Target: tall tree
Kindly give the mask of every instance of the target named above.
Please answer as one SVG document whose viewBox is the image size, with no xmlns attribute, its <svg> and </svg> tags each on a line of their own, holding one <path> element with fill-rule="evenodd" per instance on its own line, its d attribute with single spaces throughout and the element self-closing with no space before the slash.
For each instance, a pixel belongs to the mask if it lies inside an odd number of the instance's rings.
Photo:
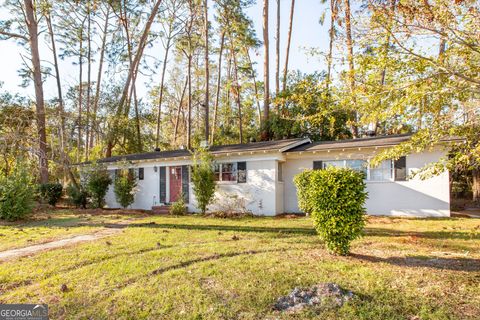
<svg viewBox="0 0 480 320">
<path fill-rule="evenodd" d="M 275 38 L 276 42 L 275 63 L 275 92 L 277 96 L 279 92 L 280 82 L 280 35 L 281 5 L 280 0 L 276 0 L 277 7 L 276 8 L 276 34 Z"/>
<path fill-rule="evenodd" d="M 205 114 L 205 141 L 209 142 L 209 133 L 210 129 L 209 124 L 209 77 L 210 79 L 209 72 L 209 31 L 208 8 L 208 0 L 204 0 L 203 6 L 204 8 L 204 31 L 205 37 L 204 41 L 205 49 L 205 98 L 204 102 Z"/>
<path fill-rule="evenodd" d="M 356 110 L 355 82 L 355 71 L 353 49 L 353 43 L 351 21 L 351 13 L 350 0 L 344 0 L 345 20 L 346 39 L 347 53 L 347 57 L 349 69 L 348 72 L 348 82 L 349 82 L 351 98 L 353 103 L 352 109 L 353 109 L 352 113 L 351 126 L 352 135 L 357 139 L 359 135 L 357 124 L 358 118 L 358 114 Z"/>
<path fill-rule="evenodd" d="M 135 79 L 139 69 L 139 65 L 143 55 L 147 42 L 150 32 L 151 27 L 155 19 L 162 0 L 156 0 L 145 25 L 140 39 L 137 48 L 134 58 L 128 72 L 124 87 L 122 93 L 116 112 L 110 133 L 107 139 L 106 156 L 108 157 L 112 155 L 112 150 L 116 143 L 118 127 L 119 123 L 119 119 L 122 114 L 124 110 L 126 101 L 127 101 L 130 87 L 132 83 Z"/>
<path fill-rule="evenodd" d="M 291 40 L 292 33 L 293 21 L 295 5 L 295 0 L 292 0 L 289 21 L 289 26 L 287 39 L 287 43 L 285 60 L 285 64 L 283 72 L 283 85 L 282 90 L 285 91 L 286 89 L 287 78 L 288 74 L 288 70 L 289 56 Z"/>
<path fill-rule="evenodd" d="M 39 155 L 39 161 L 40 183 L 47 183 L 49 179 L 47 151 L 46 128 L 45 106 L 40 58 L 38 40 L 38 22 L 36 16 L 35 8 L 32 0 L 24 0 L 25 20 L 28 32 L 28 38 L 30 46 L 32 68 L 35 93 L 37 125 L 39 142 L 38 157 Z"/>
<path fill-rule="evenodd" d="M 262 140 L 269 140 L 269 115 L 270 101 L 269 90 L 270 92 L 269 83 L 269 75 L 270 77 L 269 68 L 269 32 L 268 28 L 269 18 L 269 0 L 263 0 L 263 31 L 264 53 L 264 106 L 262 130 Z"/>
<path fill-rule="evenodd" d="M 181 1 L 176 0 L 172 0 L 167 3 L 167 6 L 163 14 L 167 15 L 162 19 L 163 21 L 162 26 L 166 25 L 164 32 L 162 34 L 162 42 L 164 45 L 164 55 L 162 65 L 161 77 L 159 91 L 158 106 L 156 130 L 155 145 L 155 149 L 159 148 L 161 123 L 162 104 L 163 100 L 165 77 L 169 55 L 169 53 L 175 39 L 182 30 L 180 21 L 178 21 L 179 15 L 179 11 L 182 6 Z"/>
</svg>

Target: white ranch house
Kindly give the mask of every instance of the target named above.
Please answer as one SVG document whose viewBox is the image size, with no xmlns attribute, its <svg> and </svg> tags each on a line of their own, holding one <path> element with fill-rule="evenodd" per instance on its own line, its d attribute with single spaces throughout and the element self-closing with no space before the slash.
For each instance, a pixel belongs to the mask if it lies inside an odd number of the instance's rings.
<svg viewBox="0 0 480 320">
<path fill-rule="evenodd" d="M 369 160 L 382 149 L 394 146 L 409 139 L 410 135 L 397 135 L 328 142 L 312 142 L 308 139 L 293 139 L 211 147 L 210 152 L 215 156 L 218 185 L 214 204 L 210 205 L 209 210 L 227 210 L 248 211 L 257 215 L 271 216 L 286 213 L 299 213 L 296 189 L 293 180 L 295 175 L 307 169 L 321 169 L 327 166 L 352 167 L 366 172 L 366 182 L 369 195 L 366 205 L 367 213 L 373 215 L 428 217 L 445 217 L 450 215 L 450 189 L 448 172 L 423 180 L 416 178 L 408 178 L 411 172 L 438 160 L 445 155 L 445 146 L 439 145 L 432 150 L 411 154 L 396 161 L 390 160 L 385 161 L 378 167 L 369 167 Z M 99 161 L 106 164 L 113 177 L 119 166 L 119 161 L 126 160 L 136 172 L 138 183 L 135 201 L 130 208 L 147 210 L 174 202 L 183 194 L 186 198 L 189 212 L 197 211 L 189 175 L 189 167 L 192 163 L 191 154 L 186 149 L 174 151 L 159 151 L 106 158 Z M 111 185 L 106 197 L 107 206 L 111 208 L 119 207 Z"/>
</svg>

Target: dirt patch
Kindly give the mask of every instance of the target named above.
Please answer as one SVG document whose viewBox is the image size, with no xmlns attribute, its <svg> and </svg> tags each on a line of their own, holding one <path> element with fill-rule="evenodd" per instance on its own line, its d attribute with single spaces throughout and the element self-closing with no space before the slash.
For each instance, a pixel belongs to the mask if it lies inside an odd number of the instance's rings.
<svg viewBox="0 0 480 320">
<path fill-rule="evenodd" d="M 290 313 L 294 313 L 308 307 L 321 307 L 325 308 L 340 307 L 347 301 L 353 298 L 353 292 L 341 288 L 338 284 L 332 283 L 321 283 L 308 288 L 296 288 L 288 295 L 279 298 L 274 306 L 274 310 Z"/>
<path fill-rule="evenodd" d="M 8 250 L 0 252 L 0 261 L 4 261 L 21 257 L 35 254 L 44 251 L 61 248 L 71 245 L 84 242 L 92 241 L 96 240 L 122 232 L 122 230 L 118 229 L 108 228 L 91 234 L 79 235 L 72 237 L 68 238 L 44 243 L 21 248 Z"/>
</svg>

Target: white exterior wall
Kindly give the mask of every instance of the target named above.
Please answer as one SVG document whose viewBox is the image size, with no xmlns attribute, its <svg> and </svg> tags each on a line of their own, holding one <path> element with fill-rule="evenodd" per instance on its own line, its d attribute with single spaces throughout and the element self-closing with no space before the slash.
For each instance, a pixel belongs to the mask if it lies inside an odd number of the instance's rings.
<svg viewBox="0 0 480 320">
<path fill-rule="evenodd" d="M 279 153 L 265 154 L 252 154 L 254 155 L 218 157 L 214 160 L 218 162 L 233 162 L 246 161 L 247 173 L 247 183 L 225 182 L 218 182 L 214 202 L 208 209 L 212 211 L 223 210 L 247 211 L 257 215 L 264 215 L 271 216 L 283 212 L 283 185 L 277 184 L 277 159 L 283 159 L 283 155 Z M 153 205 L 159 205 L 159 169 L 155 173 L 153 166 L 172 166 L 191 165 L 191 160 L 172 160 L 162 161 L 158 160 L 154 162 L 138 162 L 131 166 L 135 168 L 144 167 L 144 180 L 137 180 L 138 185 L 134 203 L 129 208 L 150 210 Z M 106 207 L 115 208 L 120 207 L 115 198 L 112 184 L 106 195 Z M 188 210 L 192 212 L 198 212 L 192 184 L 190 182 Z M 169 175 L 167 170 L 167 193 L 166 198 L 169 202 Z M 113 164 L 108 166 L 108 170 L 113 170 L 119 168 Z"/>
<path fill-rule="evenodd" d="M 366 202 L 367 213 L 373 215 L 404 216 L 427 217 L 427 216 L 442 217 L 450 215 L 449 175 L 447 171 L 437 176 L 424 180 L 416 178 L 405 181 L 366 181 L 369 198 Z M 375 153 L 375 149 L 322 152 L 313 153 L 309 152 L 287 154 L 287 161 L 284 166 L 285 192 L 284 201 L 285 211 L 289 213 L 299 213 L 296 188 L 293 182 L 294 176 L 306 169 L 313 169 L 313 160 L 358 159 L 368 159 Z M 413 154 L 406 157 L 407 173 L 420 168 L 429 163 L 438 161 L 445 153 L 440 150 Z"/>
</svg>

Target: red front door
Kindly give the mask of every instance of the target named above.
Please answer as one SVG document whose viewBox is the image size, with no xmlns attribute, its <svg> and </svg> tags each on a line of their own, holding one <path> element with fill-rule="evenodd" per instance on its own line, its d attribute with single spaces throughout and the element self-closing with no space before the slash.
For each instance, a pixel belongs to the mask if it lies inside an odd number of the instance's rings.
<svg viewBox="0 0 480 320">
<path fill-rule="evenodd" d="M 169 175 L 169 182 L 170 188 L 169 186 L 170 194 L 170 202 L 174 202 L 178 200 L 179 199 L 181 195 L 182 185 L 182 170 L 181 166 L 177 166 L 175 167 L 170 167 L 169 170 L 170 174 Z"/>
</svg>

